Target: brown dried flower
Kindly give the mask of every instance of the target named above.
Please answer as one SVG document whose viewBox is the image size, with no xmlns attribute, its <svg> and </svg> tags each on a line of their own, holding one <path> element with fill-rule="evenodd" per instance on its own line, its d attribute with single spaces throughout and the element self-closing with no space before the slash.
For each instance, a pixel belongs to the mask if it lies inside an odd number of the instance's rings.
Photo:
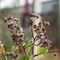
<svg viewBox="0 0 60 60">
<path fill-rule="evenodd" d="M 1 42 L 0 40 L 0 55 L 5 54 L 5 51 L 2 43 Z"/>
</svg>

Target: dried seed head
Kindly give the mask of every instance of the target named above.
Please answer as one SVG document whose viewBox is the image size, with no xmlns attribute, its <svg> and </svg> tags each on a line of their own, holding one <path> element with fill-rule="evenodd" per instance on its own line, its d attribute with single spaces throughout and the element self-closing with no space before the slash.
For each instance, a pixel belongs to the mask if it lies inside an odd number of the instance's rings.
<svg viewBox="0 0 60 60">
<path fill-rule="evenodd" d="M 42 34 L 39 34 L 35 37 L 40 38 L 41 38 Z"/>
<path fill-rule="evenodd" d="M 44 25 L 50 25 L 49 21 L 44 21 L 44 23 L 43 21 Z"/>
<path fill-rule="evenodd" d="M 6 56 L 14 57 L 12 58 L 17 58 L 18 56 L 19 55 L 13 52 L 8 52 L 7 51 Z"/>
<path fill-rule="evenodd" d="M 38 26 L 34 25 L 34 29 Z"/>
<path fill-rule="evenodd" d="M 9 22 L 8 24 L 8 28 L 12 27 L 14 23 L 13 22 Z"/>
<path fill-rule="evenodd" d="M 36 13 L 31 13 L 32 16 L 38 18 L 41 16 Z"/>
<path fill-rule="evenodd" d="M 13 42 L 17 44 L 18 44 L 24 41 L 24 35 L 23 34 L 15 33 L 12 35 Z"/>
<path fill-rule="evenodd" d="M 34 30 L 38 35 L 40 32 L 40 30 L 38 28 Z"/>
<path fill-rule="evenodd" d="M 8 22 L 7 21 L 12 19 L 13 17 L 12 13 L 11 15 L 10 13 L 9 15 L 4 17 L 4 22 Z"/>
<path fill-rule="evenodd" d="M 7 18 L 5 16 L 4 18 L 4 22 L 6 23 L 7 22 Z"/>
<path fill-rule="evenodd" d="M 6 56 L 10 56 L 10 53 L 8 52 L 7 51 Z"/>
<path fill-rule="evenodd" d="M 15 23 L 20 25 L 21 23 L 20 24 L 20 19 L 16 18 L 14 18 L 14 21 Z"/>
<path fill-rule="evenodd" d="M 10 52 L 10 56 L 14 56 L 14 52 Z"/>
<path fill-rule="evenodd" d="M 34 24 L 33 23 L 33 18 L 30 18 L 27 20 L 30 25 Z"/>
<path fill-rule="evenodd" d="M 31 13 L 29 18 L 28 21 L 31 26 L 34 25 L 34 24 L 37 19 L 40 20 L 40 15 L 39 15 L 36 13 Z"/>
<path fill-rule="evenodd" d="M 3 54 L 5 54 L 5 51 L 2 43 L 1 42 L 0 40 L 0 55 Z"/>
<path fill-rule="evenodd" d="M 19 21 L 21 19 L 15 18 L 14 17 L 14 21 Z"/>
<path fill-rule="evenodd" d="M 18 54 L 14 54 L 13 57 L 14 58 L 16 59 L 18 56 Z"/>
</svg>

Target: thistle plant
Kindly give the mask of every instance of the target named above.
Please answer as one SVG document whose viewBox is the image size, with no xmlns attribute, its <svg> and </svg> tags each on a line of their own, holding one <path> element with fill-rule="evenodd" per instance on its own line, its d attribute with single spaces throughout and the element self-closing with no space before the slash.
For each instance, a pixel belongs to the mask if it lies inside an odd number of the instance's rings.
<svg viewBox="0 0 60 60">
<path fill-rule="evenodd" d="M 45 47 L 47 47 L 51 45 L 51 41 L 48 39 L 48 36 L 45 35 L 46 32 L 46 26 L 49 26 L 50 24 L 48 21 L 42 21 L 40 22 L 40 21 L 38 22 L 37 19 L 40 19 L 40 16 L 37 14 L 35 13 L 30 14 L 32 16 L 28 19 L 28 22 L 29 22 L 31 29 L 31 31 L 33 36 L 34 43 L 36 41 L 40 39 L 40 43 L 37 45 L 42 44 L 43 47 L 45 46 Z M 35 24 L 35 20 L 37 21 L 38 24 Z M 34 36 L 34 33 L 35 33 L 35 36 Z M 46 46 L 45 45 L 46 45 Z"/>
<path fill-rule="evenodd" d="M 36 47 L 34 50 L 34 56 L 36 56 L 42 54 L 46 52 L 48 52 L 48 50 L 51 46 L 51 41 L 49 41 L 48 36 L 46 36 L 45 32 L 46 34 L 46 26 L 49 26 L 51 24 L 47 21 L 41 21 L 41 19 L 40 15 L 39 15 L 35 13 L 31 13 L 29 18 L 28 19 L 29 24 L 31 28 L 32 36 L 34 43 L 35 48 Z"/>
<path fill-rule="evenodd" d="M 48 38 L 48 36 L 45 36 L 46 30 L 46 26 L 51 24 L 47 21 L 40 21 L 41 17 L 40 19 L 40 17 L 41 16 L 35 13 L 31 13 L 29 19 L 28 17 L 28 21 L 27 21 L 29 25 L 31 33 L 32 33 L 32 39 L 29 39 L 27 43 L 26 44 L 25 39 L 24 35 L 25 35 L 21 24 L 20 21 L 20 19 L 16 18 L 11 15 L 9 15 L 6 17 L 4 17 L 4 21 L 7 25 L 8 29 L 9 28 L 11 35 L 11 36 L 13 43 L 12 50 L 10 53 L 9 51 L 5 52 L 5 56 L 7 57 L 7 60 L 9 60 L 10 57 L 11 59 L 12 60 L 27 60 L 31 59 L 32 60 L 31 58 L 37 56 L 41 54 L 43 54 L 47 52 L 48 52 L 49 47 L 50 49 L 51 43 Z M 39 48 L 37 50 L 37 54 L 34 54 L 34 50 L 33 52 L 34 49 L 34 46 L 39 46 Z M 39 22 L 36 24 L 34 23 Z M 37 21 L 38 19 L 39 21 Z"/>
</svg>

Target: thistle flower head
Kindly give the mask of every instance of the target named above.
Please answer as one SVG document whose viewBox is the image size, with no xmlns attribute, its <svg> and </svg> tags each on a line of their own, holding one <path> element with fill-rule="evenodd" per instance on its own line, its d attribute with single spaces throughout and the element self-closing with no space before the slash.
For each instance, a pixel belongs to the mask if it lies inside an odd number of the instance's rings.
<svg viewBox="0 0 60 60">
<path fill-rule="evenodd" d="M 8 15 L 5 20 L 7 20 L 7 24 L 9 29 L 12 34 L 12 38 L 14 43 L 16 44 L 20 44 L 24 39 L 23 30 L 20 23 L 20 19 L 12 17 L 12 15 Z M 12 18 L 13 18 L 13 19 L 12 20 Z M 22 33 L 22 34 L 21 35 L 21 33 Z"/>
<path fill-rule="evenodd" d="M 50 25 L 50 22 L 48 21 L 44 21 L 43 24 L 46 25 Z"/>
<path fill-rule="evenodd" d="M 48 38 L 48 36 L 41 36 L 41 42 L 42 42 L 44 46 L 50 46 L 51 44 L 51 42 Z"/>
<path fill-rule="evenodd" d="M 19 44 L 24 41 L 24 35 L 23 34 L 15 33 L 12 35 L 13 42 L 17 44 Z"/>
<path fill-rule="evenodd" d="M 33 34 L 37 34 L 33 36 L 35 36 L 34 39 L 36 41 L 40 40 L 40 43 L 43 43 L 43 46 L 49 46 L 51 43 L 48 38 L 49 37 L 45 36 L 46 28 L 47 25 L 49 25 L 51 24 L 47 21 L 42 21 L 40 15 L 39 15 L 35 13 L 31 13 L 30 15 L 29 22 L 33 28 Z"/>
<path fill-rule="evenodd" d="M 32 12 L 31 14 L 30 12 L 30 16 L 38 18 L 40 17 L 40 15 L 36 13 Z"/>
<path fill-rule="evenodd" d="M 40 19 L 40 16 L 39 15 L 35 13 L 31 13 L 29 18 L 28 19 L 28 23 L 32 26 L 36 19 Z"/>
<path fill-rule="evenodd" d="M 13 58 L 17 58 L 18 56 L 18 54 L 13 52 L 7 52 L 6 54 L 7 58 L 8 56 Z"/>
<path fill-rule="evenodd" d="M 11 14 L 8 15 L 4 17 L 4 22 L 8 22 L 7 21 L 12 19 L 13 17 L 13 15 Z"/>
</svg>

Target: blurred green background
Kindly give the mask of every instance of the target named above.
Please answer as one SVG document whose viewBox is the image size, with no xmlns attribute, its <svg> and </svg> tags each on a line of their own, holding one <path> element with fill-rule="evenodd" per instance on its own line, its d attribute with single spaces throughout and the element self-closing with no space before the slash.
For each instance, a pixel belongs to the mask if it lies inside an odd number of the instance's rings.
<svg viewBox="0 0 60 60">
<path fill-rule="evenodd" d="M 1 39 L 3 43 L 6 50 L 7 51 L 11 51 L 12 45 L 12 41 L 10 33 L 8 27 L 7 29 L 7 25 L 4 23 L 3 18 L 5 16 L 6 16 L 11 13 L 15 16 L 13 17 L 17 17 L 22 20 L 21 21 L 24 31 L 25 35 L 25 37 L 31 38 L 31 36 L 28 25 L 27 24 L 26 19 L 29 15 L 30 12 L 35 12 L 40 14 L 42 19 L 42 20 L 46 20 L 50 21 L 51 25 L 48 27 L 47 28 L 47 33 L 46 34 L 50 37 L 48 38 L 52 41 L 52 45 L 51 50 L 58 50 L 56 51 L 60 50 L 60 27 L 59 12 L 59 0 L 0 0 L 0 41 Z M 60 60 L 60 56 L 59 58 L 60 54 L 60 52 L 55 52 L 53 53 L 47 53 L 43 55 L 42 55 L 40 59 L 43 60 Z M 56 56 L 53 55 L 56 53 Z"/>
</svg>

